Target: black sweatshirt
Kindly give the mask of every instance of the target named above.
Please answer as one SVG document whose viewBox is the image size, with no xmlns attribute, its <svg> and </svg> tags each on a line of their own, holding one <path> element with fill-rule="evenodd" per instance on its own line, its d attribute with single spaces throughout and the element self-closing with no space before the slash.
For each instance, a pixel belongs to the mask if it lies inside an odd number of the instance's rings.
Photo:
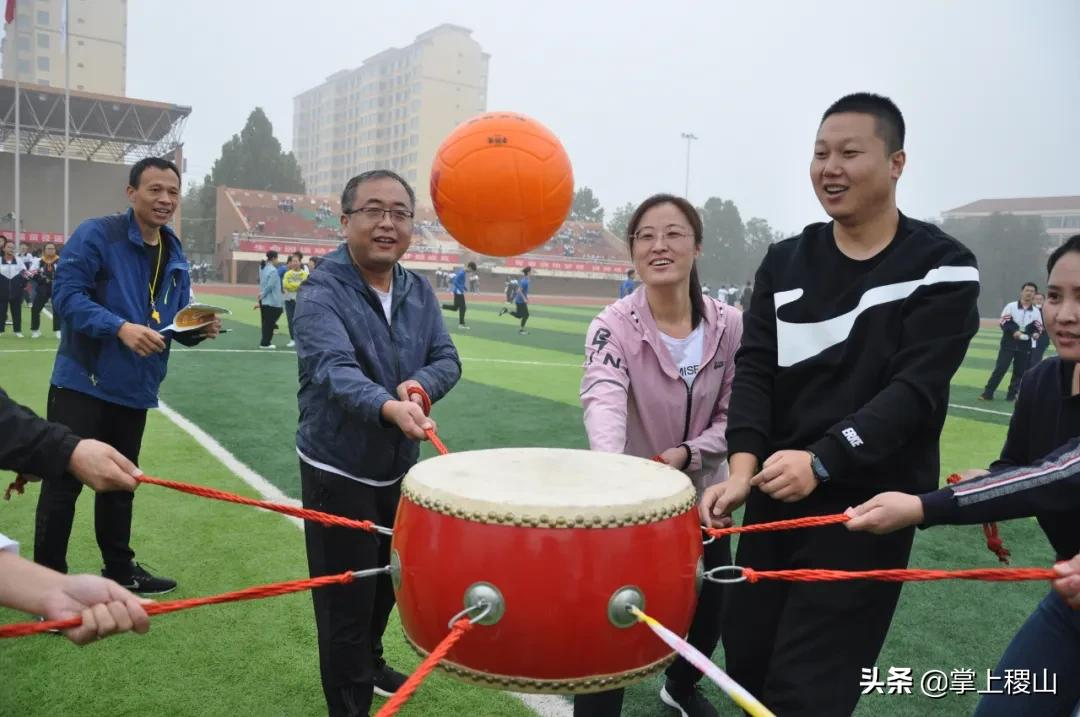
<svg viewBox="0 0 1080 717">
<path fill-rule="evenodd" d="M 978 271 L 973 253 L 935 226 L 900 215 L 896 237 L 884 250 L 866 261 L 851 260 L 836 247 L 832 223 L 809 225 L 801 235 L 772 245 L 758 270 L 736 366 L 727 433 L 730 454 L 747 451 L 762 461 L 779 449 L 803 449 L 818 455 L 831 477 L 820 489 L 869 497 L 888 488 L 922 493 L 939 485 L 939 439 L 947 409 L 950 382 L 978 328 Z"/>
<path fill-rule="evenodd" d="M 79 438 L 63 425 L 49 422 L 37 416 L 29 409 L 15 402 L 0 388 L 0 470 L 9 470 L 19 473 L 27 473 L 46 479 L 54 479 L 60 477 L 66 469 Z"/>
<path fill-rule="evenodd" d="M 1025 374 L 1000 458 L 991 465 L 991 474 L 920 496 L 924 510 L 924 525 L 947 524 L 971 524 L 1023 517 L 1036 516 L 1053 547 L 1058 559 L 1070 559 L 1080 551 L 1080 396 L 1071 396 L 1072 378 L 1075 364 L 1055 357 L 1043 361 Z"/>
</svg>

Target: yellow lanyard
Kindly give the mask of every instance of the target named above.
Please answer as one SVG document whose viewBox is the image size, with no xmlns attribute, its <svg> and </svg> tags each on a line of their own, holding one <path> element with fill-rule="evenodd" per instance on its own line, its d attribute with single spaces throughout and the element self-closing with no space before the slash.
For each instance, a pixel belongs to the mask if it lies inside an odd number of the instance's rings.
<svg viewBox="0 0 1080 717">
<path fill-rule="evenodd" d="M 163 252 L 163 247 L 161 243 L 163 240 L 159 232 L 158 251 L 154 275 L 149 285 L 149 290 L 151 314 L 152 320 L 156 323 L 160 323 L 160 314 L 156 308 L 155 295 L 156 288 L 160 273 L 161 263 Z"/>
</svg>

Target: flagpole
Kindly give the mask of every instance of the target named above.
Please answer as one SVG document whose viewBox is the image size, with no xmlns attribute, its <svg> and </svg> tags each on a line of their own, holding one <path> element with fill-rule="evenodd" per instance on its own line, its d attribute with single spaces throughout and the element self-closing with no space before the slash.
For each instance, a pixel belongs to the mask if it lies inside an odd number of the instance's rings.
<svg viewBox="0 0 1080 717">
<path fill-rule="evenodd" d="M 17 48 L 19 29 L 19 15 L 16 8 L 14 23 L 16 50 L 15 93 L 15 137 L 14 156 L 14 231 L 15 251 L 18 256 L 20 252 L 21 225 L 20 196 L 20 157 L 21 153 L 20 84 L 20 74 L 18 65 Z"/>
<path fill-rule="evenodd" d="M 65 118 L 64 139 L 64 154 L 63 158 L 64 174 L 64 202 L 63 229 L 65 240 L 69 235 L 69 186 L 70 182 L 69 155 L 70 97 L 70 54 L 68 22 L 69 18 L 69 0 L 64 0 L 62 29 L 63 35 L 63 49 L 65 56 L 65 101 L 64 114 Z"/>
</svg>

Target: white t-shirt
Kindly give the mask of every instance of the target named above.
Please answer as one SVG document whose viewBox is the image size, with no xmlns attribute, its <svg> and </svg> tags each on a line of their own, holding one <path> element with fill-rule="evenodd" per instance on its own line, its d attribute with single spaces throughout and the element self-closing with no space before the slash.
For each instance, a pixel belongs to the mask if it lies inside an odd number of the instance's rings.
<svg viewBox="0 0 1080 717">
<path fill-rule="evenodd" d="M 18 555 L 19 547 L 18 543 L 10 539 L 0 532 L 0 551 L 8 551 Z"/>
<path fill-rule="evenodd" d="M 373 287 L 371 287 L 380 300 L 388 326 L 391 322 L 392 290 L 392 280 L 388 292 L 383 292 Z"/>
<path fill-rule="evenodd" d="M 660 332 L 661 337 L 678 369 L 680 375 L 688 387 L 691 387 L 700 365 L 703 352 L 703 325 L 699 324 L 686 338 L 677 339 Z"/>
</svg>

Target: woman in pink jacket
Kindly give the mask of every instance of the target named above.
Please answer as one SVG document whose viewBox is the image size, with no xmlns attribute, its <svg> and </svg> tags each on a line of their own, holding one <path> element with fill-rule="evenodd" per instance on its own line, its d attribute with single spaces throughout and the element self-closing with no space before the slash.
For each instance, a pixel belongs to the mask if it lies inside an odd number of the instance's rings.
<svg viewBox="0 0 1080 717">
<path fill-rule="evenodd" d="M 742 336 L 742 319 L 739 310 L 703 295 L 695 264 L 702 247 L 702 222 L 696 210 L 685 199 L 660 193 L 644 201 L 631 216 L 627 232 L 632 261 L 643 284 L 632 293 L 605 308 L 590 325 L 586 339 L 586 362 L 580 392 L 590 449 L 648 457 L 657 456 L 688 475 L 700 495 L 706 487 L 727 479 L 725 429 L 734 369 L 734 357 Z M 681 658 L 669 667 L 660 696 L 663 702 L 687 717 L 718 714 L 695 686 L 702 674 Z M 708 656 L 718 643 L 723 592 L 719 584 L 705 582 L 687 639 Z M 574 708 L 575 717 L 620 715 L 623 690 L 577 696 Z M 730 539 L 714 541 L 705 548 L 706 569 L 731 563 Z"/>
</svg>

